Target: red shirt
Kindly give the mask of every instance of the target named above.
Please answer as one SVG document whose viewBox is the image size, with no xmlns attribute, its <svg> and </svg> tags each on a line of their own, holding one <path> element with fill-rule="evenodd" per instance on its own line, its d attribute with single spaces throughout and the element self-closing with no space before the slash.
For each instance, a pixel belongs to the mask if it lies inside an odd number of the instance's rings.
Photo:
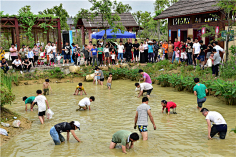
<svg viewBox="0 0 236 157">
<path fill-rule="evenodd" d="M 181 46 L 181 42 L 177 41 L 178 42 L 174 42 L 174 51 L 176 51 L 176 47 L 179 47 L 180 50 Z"/>
<path fill-rule="evenodd" d="M 178 106 L 173 102 L 169 101 L 169 103 L 168 101 L 166 106 L 167 107 L 163 107 L 163 111 L 164 109 L 165 108 L 169 109 L 168 110 L 168 112 L 170 112 L 170 108 L 176 108 Z"/>
</svg>

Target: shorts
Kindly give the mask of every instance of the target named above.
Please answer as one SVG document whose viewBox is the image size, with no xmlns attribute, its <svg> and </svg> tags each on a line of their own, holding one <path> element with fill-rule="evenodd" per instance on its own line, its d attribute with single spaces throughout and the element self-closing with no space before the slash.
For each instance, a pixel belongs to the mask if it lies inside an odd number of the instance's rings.
<svg viewBox="0 0 236 157">
<path fill-rule="evenodd" d="M 143 92 L 147 92 L 147 95 L 150 95 L 153 89 L 153 88 L 149 90 L 143 90 Z"/>
<path fill-rule="evenodd" d="M 137 57 L 135 56 L 139 57 L 139 52 L 134 52 L 134 57 Z"/>
<path fill-rule="evenodd" d="M 205 56 L 203 55 L 198 55 L 200 56 L 196 59 L 203 61 L 205 60 Z"/>
<path fill-rule="evenodd" d="M 85 107 L 88 108 L 87 105 L 83 106 L 78 105 L 80 106 L 78 107 L 85 108 Z"/>
<path fill-rule="evenodd" d="M 43 91 L 43 95 L 49 95 L 49 89 L 44 89 Z"/>
<path fill-rule="evenodd" d="M 123 60 L 123 53 L 118 53 L 118 61 L 121 57 L 121 60 Z"/>
<path fill-rule="evenodd" d="M 147 131 L 147 126 L 142 125 L 138 125 L 138 128 L 140 132 L 147 132 L 148 130 Z"/>
<path fill-rule="evenodd" d="M 70 55 L 69 54 L 65 54 L 64 56 L 64 60 L 68 59 L 69 60 L 70 59 Z"/>
<path fill-rule="evenodd" d="M 89 58 L 90 57 L 86 58 L 85 57 L 85 61 L 90 61 Z"/>
<path fill-rule="evenodd" d="M 100 81 L 104 81 L 104 78 L 100 78 Z"/>
<path fill-rule="evenodd" d="M 109 57 L 109 52 L 106 52 L 105 55 L 105 57 Z"/>
<path fill-rule="evenodd" d="M 38 116 L 44 116 L 46 111 L 41 111 L 43 112 L 38 112 Z"/>
<path fill-rule="evenodd" d="M 107 83 L 107 87 L 110 87 L 111 89 L 111 83 Z"/>
<path fill-rule="evenodd" d="M 197 98 L 198 107 L 202 108 L 202 104 L 206 101 L 206 98 L 201 99 Z"/>
<path fill-rule="evenodd" d="M 216 125 L 214 123 L 211 129 L 210 136 L 213 137 L 218 133 L 219 133 L 219 138 L 221 139 L 225 139 L 227 131 L 227 124 L 224 124 Z"/>
</svg>

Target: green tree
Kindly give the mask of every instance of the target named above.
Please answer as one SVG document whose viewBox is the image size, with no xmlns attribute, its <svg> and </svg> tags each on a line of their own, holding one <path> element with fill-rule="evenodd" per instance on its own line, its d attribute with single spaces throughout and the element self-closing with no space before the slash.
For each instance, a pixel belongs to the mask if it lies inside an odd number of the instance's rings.
<svg viewBox="0 0 236 157">
<path fill-rule="evenodd" d="M 117 32 L 119 28 L 123 33 L 125 29 L 123 25 L 118 21 L 120 21 L 120 17 L 119 14 L 125 13 L 130 11 L 132 9 L 128 4 L 124 4 L 121 2 L 117 3 L 117 1 L 105 0 L 99 1 L 101 0 L 89 0 L 89 1 L 92 5 L 93 6 L 89 9 L 81 9 L 75 17 L 74 19 L 74 23 L 77 24 L 78 19 L 81 18 L 83 18 L 92 21 L 94 20 L 94 18 L 99 16 L 101 17 L 101 21 L 98 24 L 99 26 L 100 24 L 105 31 L 104 43 L 106 43 L 106 31 L 110 26 L 113 30 L 113 32 Z"/>
<path fill-rule="evenodd" d="M 219 21 L 224 22 L 225 22 L 228 27 L 226 31 L 226 38 L 224 39 L 221 37 L 217 38 L 216 40 L 220 41 L 225 40 L 226 44 L 226 62 L 228 61 L 229 57 L 229 45 L 230 37 L 231 35 L 235 35 L 236 32 L 233 33 L 235 34 L 232 34 L 233 26 L 236 26 L 235 18 L 236 16 L 236 1 L 234 0 L 227 0 L 229 1 L 222 0 L 218 0 L 218 3 L 215 5 L 221 8 L 221 12 L 224 16 L 225 17 L 223 20 L 217 15 L 212 14 L 211 16 L 218 19 Z M 215 31 L 215 27 L 207 25 L 202 26 L 205 27 L 206 27 L 207 31 L 204 35 L 201 36 L 205 37 L 212 37 L 216 35 Z M 218 33 L 221 34 L 224 30 L 223 30 Z"/>
<path fill-rule="evenodd" d="M 132 15 L 137 23 L 139 27 L 139 32 L 140 32 L 141 21 L 141 17 L 142 11 L 139 11 L 132 13 Z M 139 33 L 137 34 L 141 35 Z"/>
<path fill-rule="evenodd" d="M 42 15 L 53 14 L 51 15 L 58 16 L 60 19 L 60 23 L 62 31 L 63 30 L 69 30 L 69 27 L 67 23 L 67 19 L 69 16 L 68 12 L 63 8 L 63 4 L 62 3 L 58 6 L 54 6 L 53 8 L 48 9 L 48 8 L 42 11 L 37 12 Z"/>
</svg>

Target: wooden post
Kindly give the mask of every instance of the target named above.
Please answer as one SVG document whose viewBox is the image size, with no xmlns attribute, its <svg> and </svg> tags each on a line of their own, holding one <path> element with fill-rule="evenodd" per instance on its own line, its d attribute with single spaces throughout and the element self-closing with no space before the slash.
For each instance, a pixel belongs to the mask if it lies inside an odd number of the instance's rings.
<svg viewBox="0 0 236 157">
<path fill-rule="evenodd" d="M 47 32 L 47 44 L 49 41 L 49 30 L 51 29 L 48 29 Z"/>
<path fill-rule="evenodd" d="M 91 28 L 88 28 L 89 41 L 92 41 L 91 36 L 92 32 Z"/>
<path fill-rule="evenodd" d="M 82 45 L 86 44 L 85 43 L 85 35 L 84 26 L 82 26 L 81 29 L 82 41 Z"/>
<path fill-rule="evenodd" d="M 35 45 L 37 42 L 36 29 L 35 31 L 34 29 L 34 37 Z"/>
<path fill-rule="evenodd" d="M 59 51 L 60 55 L 62 53 L 62 49 L 61 40 L 61 32 L 60 19 L 57 19 L 57 23 L 58 33 L 58 38 L 57 47 Z"/>
<path fill-rule="evenodd" d="M 14 28 L 11 29 L 12 39 L 12 43 L 15 44 L 15 33 Z"/>
<path fill-rule="evenodd" d="M 15 18 L 15 23 L 16 37 L 17 48 L 18 52 L 20 49 L 20 45 L 19 32 L 19 27 L 17 18 Z"/>
<path fill-rule="evenodd" d="M 55 38 L 54 33 L 55 33 L 53 29 L 53 41 L 55 44 Z"/>
</svg>

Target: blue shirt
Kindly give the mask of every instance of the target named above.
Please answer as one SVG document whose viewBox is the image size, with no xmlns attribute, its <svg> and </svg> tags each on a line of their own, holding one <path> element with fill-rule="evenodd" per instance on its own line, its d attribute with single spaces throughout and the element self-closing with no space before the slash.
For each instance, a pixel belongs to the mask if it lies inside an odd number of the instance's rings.
<svg viewBox="0 0 236 157">
<path fill-rule="evenodd" d="M 94 49 L 94 48 L 91 49 L 93 56 L 96 55 L 97 55 L 97 48 Z"/>
<path fill-rule="evenodd" d="M 153 45 L 148 45 L 148 53 L 153 53 Z"/>
<path fill-rule="evenodd" d="M 33 51 L 29 51 L 27 57 L 29 58 L 33 58 L 34 54 Z"/>
</svg>

